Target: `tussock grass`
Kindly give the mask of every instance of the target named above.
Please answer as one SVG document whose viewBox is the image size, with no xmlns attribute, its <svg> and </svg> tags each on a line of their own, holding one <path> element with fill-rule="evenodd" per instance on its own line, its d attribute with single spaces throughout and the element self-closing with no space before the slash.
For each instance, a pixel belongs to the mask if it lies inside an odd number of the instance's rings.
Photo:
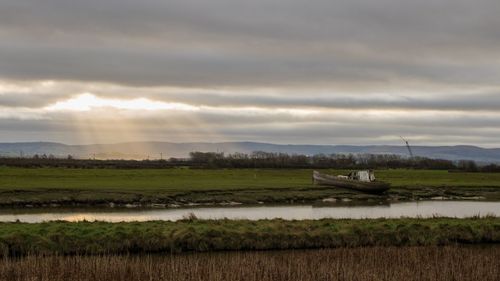
<svg viewBox="0 0 500 281">
<path fill-rule="evenodd" d="M 199 220 L 194 217 L 190 217 L 178 222 L 155 221 L 149 222 L 114 223 L 98 222 L 51 222 L 34 224 L 22 223 L 0 223 L 0 255 L 11 256 L 34 254 L 114 254 L 137 253 L 169 253 L 238 250 L 306 249 L 317 248 L 359 247 L 374 246 L 424 246 L 462 244 L 500 243 L 500 218 L 489 217 L 485 218 L 454 219 L 448 218 L 410 219 L 364 219 L 360 220 L 338 219 L 307 220 L 301 221 L 287 221 L 279 219 L 254 221 L 244 220 Z"/>
</svg>

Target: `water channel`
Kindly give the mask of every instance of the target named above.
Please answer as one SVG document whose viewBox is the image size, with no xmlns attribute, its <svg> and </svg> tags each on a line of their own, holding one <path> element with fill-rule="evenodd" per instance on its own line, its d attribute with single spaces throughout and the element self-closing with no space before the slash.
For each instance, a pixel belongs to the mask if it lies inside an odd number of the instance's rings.
<svg viewBox="0 0 500 281">
<path fill-rule="evenodd" d="M 287 220 L 295 220 L 333 218 L 351 218 L 355 219 L 368 218 L 432 217 L 437 216 L 462 218 L 466 217 L 491 215 L 500 216 L 500 202 L 468 201 L 421 201 L 417 202 L 408 202 L 366 206 L 354 205 L 350 206 L 333 204 L 325 206 L 299 205 L 264 206 L 218 207 L 203 207 L 156 209 L 124 209 L 108 208 L 94 209 L 90 208 L 84 209 L 61 209 L 57 208 L 47 209 L 0 209 L 0 222 L 18 221 L 32 223 L 61 220 L 62 221 L 95 221 L 120 222 L 161 220 L 166 221 L 174 221 L 186 218 L 192 214 L 201 219 L 245 219 L 254 220 L 279 218 Z"/>
</svg>

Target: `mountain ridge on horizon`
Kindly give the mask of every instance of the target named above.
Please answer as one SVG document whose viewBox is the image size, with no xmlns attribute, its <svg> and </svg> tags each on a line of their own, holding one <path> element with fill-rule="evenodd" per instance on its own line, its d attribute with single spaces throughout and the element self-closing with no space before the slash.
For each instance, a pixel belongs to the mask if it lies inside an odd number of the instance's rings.
<svg viewBox="0 0 500 281">
<path fill-rule="evenodd" d="M 255 151 L 278 152 L 292 154 L 299 154 L 312 155 L 321 153 L 326 154 L 384 154 L 409 155 L 406 146 L 402 145 L 328 145 L 306 144 L 277 144 L 261 142 L 244 141 L 236 142 L 166 142 L 156 141 L 134 142 L 124 142 L 109 144 L 67 144 L 55 142 L 34 141 L 36 142 L 8 142 L 0 143 L 0 156 L 12 157 L 21 156 L 28 157 L 37 154 L 51 154 L 57 157 L 71 155 L 77 158 L 89 158 L 94 157 L 102 159 L 155 159 L 175 157 L 180 158 L 188 157 L 190 152 L 195 151 L 233 153 L 237 152 L 248 153 Z M 489 163 L 500 163 L 500 148 L 487 148 L 471 145 L 460 145 L 444 146 L 411 146 L 415 155 L 429 158 L 453 160 L 471 160 Z"/>
</svg>

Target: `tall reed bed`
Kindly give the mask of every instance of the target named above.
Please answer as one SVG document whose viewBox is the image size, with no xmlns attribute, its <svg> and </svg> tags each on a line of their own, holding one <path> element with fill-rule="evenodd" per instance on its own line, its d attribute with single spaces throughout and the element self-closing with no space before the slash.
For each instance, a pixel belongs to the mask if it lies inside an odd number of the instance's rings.
<svg viewBox="0 0 500 281">
<path fill-rule="evenodd" d="M 427 247 L 387 247 L 347 248 L 297 251 L 245 252 L 198 253 L 170 255 L 141 255 L 119 256 L 114 255 L 94 256 L 28 256 L 21 258 L 5 258 L 0 260 L 0 280 L 60 281 L 67 280 L 79 281 L 90 280 L 101 281 L 122 280 L 126 281 L 145 280 L 234 280 L 256 281 L 307 280 L 371 280 L 468 280 L 497 281 L 500 275 L 500 247 L 496 246 L 481 247 L 475 246 L 449 246 L 441 247 L 429 246 Z"/>
</svg>

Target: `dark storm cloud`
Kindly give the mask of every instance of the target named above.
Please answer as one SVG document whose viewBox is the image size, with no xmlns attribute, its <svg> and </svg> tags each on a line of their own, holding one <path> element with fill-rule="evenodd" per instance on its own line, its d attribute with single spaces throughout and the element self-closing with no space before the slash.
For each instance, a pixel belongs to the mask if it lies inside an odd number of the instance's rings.
<svg viewBox="0 0 500 281">
<path fill-rule="evenodd" d="M 0 92 L 0 105 L 7 107 L 19 107 L 38 108 L 46 106 L 55 102 L 61 99 L 61 94 L 57 93 L 47 94 L 34 94 L 28 95 L 30 94 L 10 93 L 4 93 Z"/>
<path fill-rule="evenodd" d="M 123 84 L 205 86 L 263 86 L 333 84 L 342 82 L 351 84 L 372 82 L 391 83 L 407 79 L 418 79 L 431 83 L 458 83 L 463 84 L 494 83 L 499 76 L 498 61 L 500 38 L 500 2 L 493 0 L 468 1 L 464 0 L 445 0 L 403 1 L 397 0 L 369 1 L 241 1 L 218 0 L 212 1 L 128 1 L 118 0 L 96 1 L 63 1 L 19 0 L 0 2 L 0 36 L 4 38 L 0 44 L 0 76 L 16 79 L 62 79 L 92 81 L 105 81 Z"/>
<path fill-rule="evenodd" d="M 331 93 L 331 95 L 325 94 L 319 96 L 315 96 L 309 92 L 301 92 L 289 95 L 271 95 L 259 94 L 251 95 L 199 94 L 172 94 L 164 95 L 165 100 L 186 103 L 203 106 L 203 105 L 216 106 L 234 106 L 241 107 L 247 105 L 251 105 L 270 109 L 278 107 L 303 108 L 332 109 L 375 109 L 382 110 L 386 109 L 401 110 L 429 110 L 452 111 L 497 111 L 500 107 L 500 92 L 484 93 L 470 93 L 466 94 L 442 92 L 435 94 L 435 96 L 429 96 L 414 94 L 400 95 L 378 94 L 351 95 Z M 152 95 L 152 97 L 162 99 L 162 97 Z"/>
</svg>

